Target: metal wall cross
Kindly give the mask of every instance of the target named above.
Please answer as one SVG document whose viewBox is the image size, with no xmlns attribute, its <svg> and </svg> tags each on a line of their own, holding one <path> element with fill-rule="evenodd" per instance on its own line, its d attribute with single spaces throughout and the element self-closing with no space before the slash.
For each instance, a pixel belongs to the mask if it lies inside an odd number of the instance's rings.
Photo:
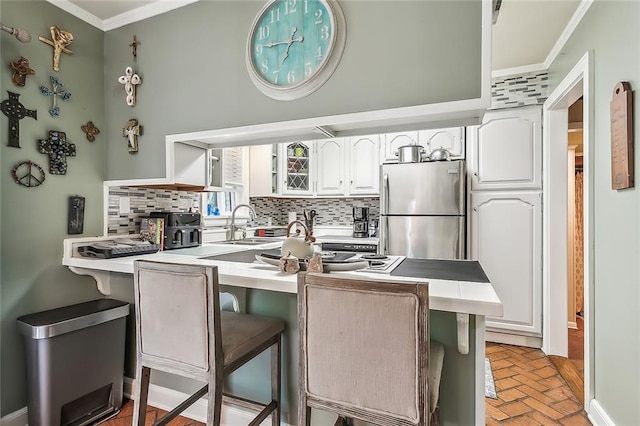
<svg viewBox="0 0 640 426">
<path fill-rule="evenodd" d="M 19 120 L 25 117 L 30 117 L 37 120 L 37 111 L 26 109 L 19 101 L 19 94 L 8 91 L 9 99 L 3 101 L 0 105 L 0 110 L 9 118 L 8 135 L 8 142 L 7 146 L 20 148 L 19 137 Z"/>
<path fill-rule="evenodd" d="M 60 110 L 57 104 L 57 97 L 59 96 L 63 101 L 67 101 L 71 96 L 70 92 L 65 91 L 63 83 L 59 81 L 57 77 L 50 76 L 50 81 L 54 90 L 51 90 L 43 86 L 40 87 L 41 93 L 46 96 L 53 96 L 53 105 L 49 112 L 52 117 L 59 117 Z"/>
<path fill-rule="evenodd" d="M 142 43 L 137 40 L 137 36 L 135 35 L 133 35 L 133 42 L 130 44 L 128 45 L 133 48 L 132 49 L 133 60 L 136 61 L 137 55 L 137 47 L 142 44 Z"/>
<path fill-rule="evenodd" d="M 49 138 L 47 139 L 38 140 L 38 149 L 40 153 L 47 154 L 49 155 L 50 167 L 50 174 L 63 175 L 67 173 L 67 157 L 72 157 L 76 156 L 76 145 L 66 142 L 66 133 L 58 131 L 49 131 Z"/>
</svg>

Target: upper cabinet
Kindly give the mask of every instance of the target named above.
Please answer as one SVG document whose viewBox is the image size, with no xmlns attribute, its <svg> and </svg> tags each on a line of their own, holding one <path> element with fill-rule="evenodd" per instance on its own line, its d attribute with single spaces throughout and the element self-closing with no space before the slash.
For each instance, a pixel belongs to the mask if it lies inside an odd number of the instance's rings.
<svg viewBox="0 0 640 426">
<path fill-rule="evenodd" d="M 419 144 L 424 146 L 427 154 L 437 149 L 444 149 L 448 150 L 452 159 L 463 159 L 465 156 L 465 127 L 455 127 L 453 128 L 434 129 L 419 131 Z"/>
<path fill-rule="evenodd" d="M 471 190 L 500 189 L 542 189 L 542 168 L 541 109 L 540 105 L 486 112 L 482 125 L 467 128 L 469 140 L 468 162 Z"/>
<path fill-rule="evenodd" d="M 405 145 L 414 145 L 419 143 L 419 131 L 411 131 L 413 132 L 391 133 L 381 135 L 383 140 L 382 157 L 383 162 L 390 162 L 397 161 L 398 157 L 398 148 Z"/>
<path fill-rule="evenodd" d="M 317 195 L 345 195 L 345 174 L 347 171 L 345 165 L 345 145 L 342 139 L 330 139 L 315 142 L 315 147 L 317 158 L 317 171 L 316 186 L 315 190 Z"/>
<path fill-rule="evenodd" d="M 371 136 L 353 137 L 348 139 L 346 143 L 348 150 L 348 166 L 349 178 L 348 195 L 379 195 L 379 190 L 380 140 L 378 135 Z"/>
<path fill-rule="evenodd" d="M 274 144 L 272 145 L 259 145 L 249 147 L 249 196 L 257 197 L 262 196 L 270 196 L 278 194 L 279 173 L 278 166 L 278 158 L 277 153 L 278 145 Z"/>
<path fill-rule="evenodd" d="M 296 142 L 282 145 L 280 155 L 283 163 L 282 168 L 284 177 L 282 190 L 282 194 L 289 195 L 313 195 L 314 191 L 314 167 L 315 167 L 313 154 L 314 142 Z"/>
</svg>

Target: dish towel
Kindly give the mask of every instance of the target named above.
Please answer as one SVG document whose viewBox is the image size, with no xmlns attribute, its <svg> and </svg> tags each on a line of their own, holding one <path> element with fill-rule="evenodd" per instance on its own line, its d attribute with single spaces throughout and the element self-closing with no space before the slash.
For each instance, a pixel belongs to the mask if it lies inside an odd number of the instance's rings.
<svg viewBox="0 0 640 426">
<path fill-rule="evenodd" d="M 485 358 L 485 397 L 489 397 L 494 399 L 498 399 L 497 397 L 490 361 L 488 358 Z"/>
</svg>

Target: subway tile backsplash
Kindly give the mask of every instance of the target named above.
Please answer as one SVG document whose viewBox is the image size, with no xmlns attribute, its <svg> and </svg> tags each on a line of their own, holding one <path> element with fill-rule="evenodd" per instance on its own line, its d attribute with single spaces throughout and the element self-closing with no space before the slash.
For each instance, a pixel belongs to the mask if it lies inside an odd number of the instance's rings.
<svg viewBox="0 0 640 426">
<path fill-rule="evenodd" d="M 251 197 L 250 204 L 256 209 L 257 219 L 253 221 L 252 226 L 267 226 L 269 217 L 273 226 L 285 226 L 288 222 L 288 212 L 296 212 L 299 220 L 303 219 L 303 209 L 315 210 L 317 215 L 313 224 L 321 226 L 349 226 L 353 224 L 352 207 L 369 207 L 369 215 L 373 217 L 379 216 L 379 197 L 357 198 L 329 198 L 307 199 Z"/>
<path fill-rule="evenodd" d="M 131 187 L 113 187 L 109 189 L 108 210 L 108 235 L 123 235 L 139 233 L 141 218 L 147 216 L 154 211 L 165 211 L 188 212 L 190 208 L 194 211 L 200 211 L 200 193 Z M 128 197 L 130 202 L 130 214 L 120 214 L 120 197 Z"/>
</svg>

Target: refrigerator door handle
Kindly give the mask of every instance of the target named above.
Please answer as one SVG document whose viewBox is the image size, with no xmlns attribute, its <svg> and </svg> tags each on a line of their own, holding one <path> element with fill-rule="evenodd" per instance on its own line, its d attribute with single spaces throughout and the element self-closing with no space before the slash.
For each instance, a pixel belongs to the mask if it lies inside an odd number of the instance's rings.
<svg viewBox="0 0 640 426">
<path fill-rule="evenodd" d="M 384 173 L 383 178 L 383 183 L 382 198 L 381 202 L 382 208 L 382 213 L 384 214 L 388 214 L 389 212 L 389 200 L 389 175 Z"/>
</svg>

